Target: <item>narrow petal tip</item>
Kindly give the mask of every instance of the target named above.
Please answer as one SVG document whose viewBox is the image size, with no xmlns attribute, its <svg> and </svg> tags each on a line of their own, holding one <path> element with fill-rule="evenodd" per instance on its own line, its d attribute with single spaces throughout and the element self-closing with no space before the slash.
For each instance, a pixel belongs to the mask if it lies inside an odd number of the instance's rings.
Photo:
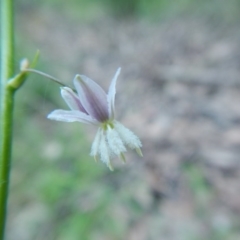
<svg viewBox="0 0 240 240">
<path fill-rule="evenodd" d="M 137 153 L 140 157 L 144 157 L 143 156 L 142 152 L 140 148 L 137 148 L 135 149 Z"/>
<path fill-rule="evenodd" d="M 120 66 L 117 70 L 116 75 L 119 75 L 121 71 L 121 67 Z"/>
<path fill-rule="evenodd" d="M 114 171 L 114 169 L 110 161 L 107 165 L 110 170 L 110 171 Z"/>
<path fill-rule="evenodd" d="M 95 162 L 98 162 L 98 159 L 97 155 L 94 155 L 94 158 Z"/>
<path fill-rule="evenodd" d="M 110 116 L 111 119 L 114 119 L 115 105 L 115 101 L 116 87 L 116 83 L 121 70 L 121 68 L 119 67 L 116 72 L 113 78 L 109 87 L 107 98 L 108 98 L 108 109 Z"/>
<path fill-rule="evenodd" d="M 124 153 L 121 153 L 120 156 L 121 159 L 124 164 L 126 163 L 126 159 Z"/>
</svg>

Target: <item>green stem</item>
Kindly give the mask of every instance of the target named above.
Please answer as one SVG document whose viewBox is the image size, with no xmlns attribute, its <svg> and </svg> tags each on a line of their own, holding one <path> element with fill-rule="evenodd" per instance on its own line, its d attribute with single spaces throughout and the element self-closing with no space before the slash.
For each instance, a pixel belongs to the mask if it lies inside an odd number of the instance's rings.
<svg viewBox="0 0 240 240">
<path fill-rule="evenodd" d="M 68 87 L 67 85 L 61 82 L 61 81 L 54 77 L 48 74 L 42 72 L 38 70 L 27 68 L 28 69 L 24 69 L 24 71 L 29 72 L 35 73 L 42 76 L 47 78 L 55 82 L 64 87 Z"/>
<path fill-rule="evenodd" d="M 1 145 L 1 153 L 0 157 L 1 161 L 0 176 L 0 239 L 2 240 L 4 237 L 4 231 L 6 219 L 6 215 L 7 201 L 8 193 L 9 179 L 10 171 L 11 155 L 11 151 L 12 129 L 12 124 L 13 102 L 13 90 L 9 89 L 5 91 L 5 100 L 3 104 L 4 105 L 3 112 L 3 116 L 1 120 L 1 130 L 2 128 L 1 136 L 2 140 Z"/>
<path fill-rule="evenodd" d="M 7 81 L 13 76 L 14 72 L 14 50 L 13 46 L 14 44 L 13 21 L 13 0 L 1 0 L 1 37 L 1 69 L 0 100 L 0 118 L 0 173 L 0 240 L 4 240 L 4 234 L 6 219 L 6 212 L 8 192 L 9 178 L 11 158 L 11 150 L 12 130 L 13 108 L 13 90 L 9 87 L 7 87 Z"/>
</svg>

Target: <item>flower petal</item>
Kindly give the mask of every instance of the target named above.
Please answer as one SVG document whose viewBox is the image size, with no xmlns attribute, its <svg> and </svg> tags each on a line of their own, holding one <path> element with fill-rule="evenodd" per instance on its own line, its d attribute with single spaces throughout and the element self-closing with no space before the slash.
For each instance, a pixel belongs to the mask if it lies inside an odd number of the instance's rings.
<svg viewBox="0 0 240 240">
<path fill-rule="evenodd" d="M 124 143 L 129 147 L 133 149 L 140 149 L 142 146 L 141 142 L 137 136 L 131 131 L 120 123 L 116 121 L 114 121 L 114 126 L 119 135 Z"/>
<path fill-rule="evenodd" d="M 80 101 L 87 113 L 100 122 L 102 122 L 106 121 L 109 117 L 107 100 L 107 96 L 103 89 L 96 83 L 94 81 L 87 77 L 83 75 L 77 75 L 74 79 L 74 85 L 76 88 Z"/>
<path fill-rule="evenodd" d="M 110 149 L 108 147 L 105 134 L 103 133 L 105 132 L 101 130 L 100 134 L 99 151 L 100 158 L 102 162 L 106 163 L 110 170 L 113 171 L 113 168 L 110 161 Z"/>
<path fill-rule="evenodd" d="M 82 105 L 78 97 L 71 88 L 67 87 L 62 87 L 61 90 L 61 94 L 63 98 L 71 110 L 78 110 L 82 112 L 87 113 L 83 106 Z"/>
<path fill-rule="evenodd" d="M 76 121 L 88 124 L 97 124 L 97 121 L 90 116 L 82 112 L 78 111 L 69 111 L 58 109 L 60 110 L 55 110 L 46 117 L 52 120 L 67 122 L 74 122 Z"/>
<path fill-rule="evenodd" d="M 96 135 L 91 148 L 91 153 L 89 154 L 95 158 L 95 160 L 97 160 L 97 156 L 99 151 L 99 147 L 101 138 L 101 129 L 99 128 Z"/>
<path fill-rule="evenodd" d="M 110 85 L 107 97 L 108 103 L 108 109 L 110 116 L 110 118 L 114 119 L 115 100 L 116 88 L 116 82 L 121 70 L 121 68 L 118 68 L 117 71 L 114 76 Z"/>
<path fill-rule="evenodd" d="M 106 132 L 107 139 L 108 145 L 112 153 L 113 153 L 118 156 L 121 156 L 121 153 L 126 152 L 126 149 L 121 138 L 120 137 L 118 133 L 114 128 L 108 127 L 107 131 Z"/>
</svg>

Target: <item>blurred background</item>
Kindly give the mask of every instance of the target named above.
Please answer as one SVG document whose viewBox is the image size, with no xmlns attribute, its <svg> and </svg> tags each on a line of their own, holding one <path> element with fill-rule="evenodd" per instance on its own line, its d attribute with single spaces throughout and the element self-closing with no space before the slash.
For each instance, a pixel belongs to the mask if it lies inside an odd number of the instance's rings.
<svg viewBox="0 0 240 240">
<path fill-rule="evenodd" d="M 135 132 L 142 140 L 144 157 L 140 158 L 134 151 L 127 152 L 127 163 L 123 164 L 117 159 L 113 160 L 114 172 L 110 172 L 104 164 L 95 162 L 89 155 L 92 141 L 96 132 L 96 128 L 78 123 L 71 124 L 46 120 L 46 115 L 56 108 L 68 109 L 60 95 L 59 86 L 39 76 L 31 74 L 23 88 L 17 92 L 14 120 L 14 146 L 11 179 L 11 186 L 7 232 L 7 240 L 162 240 L 240 240 L 240 53 L 240 0 L 234 0 L 180 0 L 176 1 L 158 0 L 68 0 L 53 0 L 31 1 L 23 0 L 15 2 L 16 20 L 16 69 L 21 58 L 26 57 L 32 59 L 37 49 L 40 49 L 40 59 L 36 68 L 52 75 L 71 85 L 75 74 L 80 73 L 88 76 L 99 83 L 106 90 L 117 68 L 121 65 L 122 69 L 117 86 L 116 107 L 118 120 Z"/>
</svg>

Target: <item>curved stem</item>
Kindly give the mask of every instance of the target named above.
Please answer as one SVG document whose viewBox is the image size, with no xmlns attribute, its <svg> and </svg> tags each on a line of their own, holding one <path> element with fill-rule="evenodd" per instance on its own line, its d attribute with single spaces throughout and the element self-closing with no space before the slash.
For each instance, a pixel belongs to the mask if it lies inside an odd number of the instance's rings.
<svg viewBox="0 0 240 240">
<path fill-rule="evenodd" d="M 55 82 L 64 87 L 68 87 L 67 85 L 61 82 L 61 81 L 54 77 L 48 74 L 47 74 L 35 69 L 26 68 L 25 70 L 24 68 L 24 71 L 29 72 L 35 73 L 42 76 L 47 78 Z"/>
<path fill-rule="evenodd" d="M 14 92 L 11 88 L 7 87 L 7 81 L 13 76 L 14 72 L 14 50 L 13 46 L 14 44 L 13 21 L 13 0 L 1 0 L 1 54 L 1 66 L 0 103 L 0 169 L 0 240 L 4 240 L 4 234 L 6 219 L 6 212 L 8 192 L 9 179 L 11 156 L 11 151 L 12 129 L 13 105 L 13 96 Z"/>
</svg>

